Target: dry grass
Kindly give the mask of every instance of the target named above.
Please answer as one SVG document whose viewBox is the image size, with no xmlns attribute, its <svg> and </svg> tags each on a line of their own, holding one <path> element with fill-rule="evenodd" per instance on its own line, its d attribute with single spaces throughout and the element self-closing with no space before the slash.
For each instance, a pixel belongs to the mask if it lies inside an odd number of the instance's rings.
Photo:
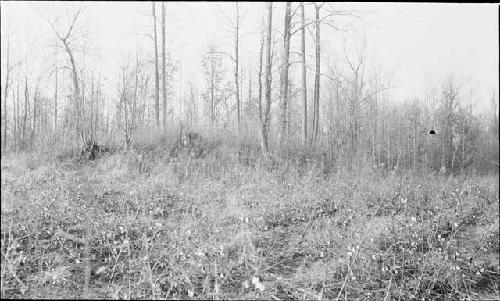
<svg viewBox="0 0 500 301">
<path fill-rule="evenodd" d="M 259 157 L 255 141 L 250 138 L 239 142 L 221 143 L 203 160 L 182 159 L 175 165 L 169 164 L 159 148 L 143 148 L 141 159 L 137 152 L 108 155 L 94 163 L 83 163 L 72 160 L 42 160 L 29 154 L 2 159 L 1 221 L 2 247 L 1 298 L 72 298 L 82 296 L 85 288 L 86 242 L 90 248 L 91 273 L 89 277 L 87 298 L 262 299 L 404 299 L 496 299 L 500 298 L 498 176 L 468 178 L 406 175 L 382 177 L 367 170 L 355 173 L 327 172 L 323 161 L 301 159 L 298 151 L 284 159 L 272 156 L 264 160 Z"/>
</svg>

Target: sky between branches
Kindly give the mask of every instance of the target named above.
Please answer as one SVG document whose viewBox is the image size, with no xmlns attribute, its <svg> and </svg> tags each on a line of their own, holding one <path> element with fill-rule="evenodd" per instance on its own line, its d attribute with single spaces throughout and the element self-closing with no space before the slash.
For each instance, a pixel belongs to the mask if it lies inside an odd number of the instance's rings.
<svg viewBox="0 0 500 301">
<path fill-rule="evenodd" d="M 348 37 L 359 42 L 365 37 L 367 55 L 371 64 L 375 64 L 387 74 L 394 74 L 392 83 L 391 98 L 401 100 L 423 95 L 427 82 L 437 83 L 453 71 L 460 80 L 475 88 L 479 107 L 485 107 L 493 90 L 498 92 L 499 73 L 498 46 L 498 4 L 445 4 L 345 3 L 332 6 L 340 8 L 354 8 L 362 11 L 363 20 Z M 6 24 L 15 30 L 12 40 L 18 40 L 17 49 L 30 48 L 36 60 L 40 60 L 40 66 L 49 59 L 52 52 L 47 45 L 54 42 L 54 35 L 47 23 L 47 16 L 52 17 L 78 6 L 84 7 L 83 27 L 87 30 L 91 48 L 97 55 L 96 63 L 104 76 L 108 79 L 107 84 L 112 91 L 108 94 L 113 97 L 113 86 L 125 54 L 135 55 L 137 40 L 143 48 L 153 49 L 152 41 L 143 34 L 151 34 L 151 2 L 93 2 L 61 4 L 63 2 L 1 2 L 2 27 L 6 29 Z M 202 81 L 201 63 L 202 56 L 209 43 L 217 45 L 221 50 L 232 51 L 232 36 L 223 15 L 232 16 L 235 3 L 223 2 L 219 3 L 171 2 L 167 4 L 167 44 L 175 59 L 181 61 L 183 87 L 189 78 L 196 83 Z M 244 69 L 251 64 L 255 68 L 259 47 L 263 3 L 240 3 L 240 9 L 245 15 L 242 26 L 242 65 Z M 333 61 L 341 52 L 339 47 L 344 41 L 341 33 L 326 29 L 322 33 L 324 62 Z M 274 25 L 278 31 L 283 27 L 284 3 L 276 3 Z M 292 50 L 298 49 L 299 35 L 292 38 Z M 308 33 L 309 55 L 313 55 L 312 36 Z M 313 6 L 305 8 L 309 17 L 313 17 Z M 179 87 L 178 75 L 174 87 Z M 276 36 L 278 43 L 282 41 L 282 37 Z M 5 43 L 2 34 L 2 51 Z M 313 67 L 312 56 L 309 61 Z"/>
</svg>

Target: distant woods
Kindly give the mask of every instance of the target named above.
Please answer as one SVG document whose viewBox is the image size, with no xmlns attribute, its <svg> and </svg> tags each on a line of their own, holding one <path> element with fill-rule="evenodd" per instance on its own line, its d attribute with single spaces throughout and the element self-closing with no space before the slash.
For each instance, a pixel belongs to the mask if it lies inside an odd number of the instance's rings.
<svg viewBox="0 0 500 301">
<path fill-rule="evenodd" d="M 156 131 L 166 138 L 174 136 L 180 125 L 200 131 L 230 131 L 242 136 L 251 133 L 258 138 L 262 153 L 276 152 L 284 154 L 294 145 L 322 152 L 327 159 L 339 166 L 353 168 L 362 164 L 377 168 L 422 171 L 498 171 L 498 97 L 496 93 L 489 93 L 490 109 L 486 115 L 473 114 L 480 93 L 458 77 L 444 74 L 439 82 L 429 83 L 427 90 L 406 100 L 391 99 L 391 77 L 379 67 L 375 68 L 364 41 L 354 50 L 349 50 L 348 39 L 361 40 L 351 25 L 363 21 L 363 13 L 348 9 L 337 9 L 334 3 L 270 3 L 246 5 L 230 3 L 230 13 L 220 12 L 226 24 L 227 43 L 205 45 L 203 57 L 189 59 L 198 62 L 200 80 L 181 76 L 182 62 L 171 54 L 176 52 L 168 48 L 177 31 L 168 28 L 168 9 L 174 3 L 154 2 L 144 18 L 145 29 L 143 42 L 138 40 L 136 50 L 123 55 L 121 66 L 113 79 L 104 79 L 100 67 L 86 50 L 94 37 L 86 31 L 84 8 L 68 9 L 64 15 L 47 16 L 47 47 L 43 66 L 37 69 L 30 66 L 30 48 L 18 40 L 16 33 L 11 27 L 2 26 L 2 106 L 2 154 L 9 152 L 48 150 L 58 147 L 79 147 L 83 149 L 90 143 L 123 145 L 128 148 L 133 146 L 139 132 Z M 259 11 L 260 29 L 249 34 L 248 10 Z M 342 41 L 333 46 L 330 37 L 341 37 Z M 248 48 L 248 38 L 258 41 Z"/>
</svg>

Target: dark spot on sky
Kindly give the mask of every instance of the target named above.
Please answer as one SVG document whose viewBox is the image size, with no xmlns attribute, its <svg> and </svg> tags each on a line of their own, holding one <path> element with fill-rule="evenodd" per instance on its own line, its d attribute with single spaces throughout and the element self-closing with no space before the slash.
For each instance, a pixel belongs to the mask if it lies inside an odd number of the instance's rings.
<svg viewBox="0 0 500 301">
<path fill-rule="evenodd" d="M 433 130 L 430 130 L 429 134 L 433 135 L 437 133 Z"/>
</svg>

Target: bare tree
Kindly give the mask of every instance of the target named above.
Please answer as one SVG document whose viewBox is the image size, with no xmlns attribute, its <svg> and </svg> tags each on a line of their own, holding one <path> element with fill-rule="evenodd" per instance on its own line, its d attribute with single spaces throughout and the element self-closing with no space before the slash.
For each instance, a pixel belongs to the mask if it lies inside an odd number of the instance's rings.
<svg viewBox="0 0 500 301">
<path fill-rule="evenodd" d="M 271 84 L 272 60 L 271 56 L 272 40 L 272 2 L 267 3 L 267 24 L 266 49 L 266 67 L 265 90 L 265 106 L 263 119 L 262 124 L 262 149 L 265 154 L 268 152 L 269 146 L 268 136 L 269 132 L 270 122 L 271 91 Z"/>
<path fill-rule="evenodd" d="M 7 38 L 6 62 L 6 74 L 4 88 L 4 96 L 3 100 L 4 104 L 3 110 L 4 114 L 4 128 L 2 143 L 4 153 L 7 148 L 7 139 L 8 117 L 7 105 L 8 97 L 8 90 L 10 82 L 9 76 L 12 68 L 10 64 L 10 40 L 11 39 Z"/>
<path fill-rule="evenodd" d="M 215 120 L 215 101 L 216 79 L 216 74 L 217 70 L 216 69 L 218 61 L 217 61 L 214 55 L 207 56 L 203 62 L 208 83 L 210 103 L 210 117 L 211 125 L 214 126 Z M 209 47 L 209 52 L 211 52 L 215 49 Z"/>
<path fill-rule="evenodd" d="M 305 14 L 304 3 L 302 2 L 300 3 L 301 11 L 301 22 L 302 20 L 301 29 L 301 48 L 302 70 L 302 91 L 303 103 L 302 126 L 302 142 L 304 146 L 307 142 L 307 87 L 306 70 L 307 64 L 306 66 L 305 43 L 305 26 L 306 28 L 305 19 Z"/>
<path fill-rule="evenodd" d="M 344 50 L 345 59 L 349 69 L 350 75 L 347 79 L 350 87 L 349 104 L 349 116 L 350 120 L 349 124 L 349 128 L 351 147 L 351 152 L 357 151 L 360 122 L 359 119 L 362 94 L 366 84 L 365 79 L 365 73 L 364 54 L 361 50 L 356 61 L 351 59 Z"/>
<path fill-rule="evenodd" d="M 234 16 L 234 20 L 223 13 L 222 14 L 226 21 L 229 25 L 231 29 L 234 36 L 234 54 L 230 54 L 225 52 L 220 52 L 231 60 L 234 64 L 234 85 L 235 89 L 234 93 L 237 115 L 237 123 L 238 131 L 240 130 L 241 116 L 241 100 L 240 89 L 241 91 L 240 72 L 239 68 L 240 62 L 239 54 L 241 24 L 243 16 L 240 14 L 239 3 L 235 2 Z"/>
<path fill-rule="evenodd" d="M 20 72 L 18 68 L 18 74 L 16 82 L 16 96 L 14 104 L 14 143 L 15 151 L 18 151 L 19 147 L 20 137 L 20 119 L 19 115 L 20 99 Z"/>
<path fill-rule="evenodd" d="M 288 108 L 289 80 L 289 73 L 288 75 L 289 67 L 290 43 L 290 38 L 291 34 L 290 30 L 291 16 L 291 2 L 286 2 L 284 26 L 284 33 L 283 52 L 281 70 L 281 86 L 280 90 L 281 108 L 281 115 L 279 137 L 279 143 L 280 147 L 282 146 L 284 141 L 287 134 L 288 112 L 287 113 Z"/>
<path fill-rule="evenodd" d="M 165 7 L 166 3 L 162 1 L 162 85 L 163 113 L 163 124 L 164 132 L 166 135 L 167 125 L 167 100 L 166 93 L 167 95 L 166 86 L 166 54 L 165 56 L 166 48 L 165 50 L 166 45 L 165 28 L 166 30 L 165 19 L 165 12 L 166 14 Z"/>
<path fill-rule="evenodd" d="M 313 97 L 313 111 L 312 130 L 311 141 L 314 142 L 317 138 L 319 134 L 319 116 L 320 84 L 321 64 L 320 59 L 321 55 L 320 48 L 320 27 L 321 23 L 320 16 L 320 10 L 324 3 L 320 4 L 314 3 L 315 9 L 315 63 L 316 63 L 315 70 L 314 94 Z"/>
<path fill-rule="evenodd" d="M 188 80 L 189 92 L 189 98 L 186 112 L 187 118 L 189 122 L 189 126 L 192 127 L 193 125 L 197 125 L 198 119 L 198 113 L 197 94 L 197 90 L 195 86 L 193 84 L 191 80 Z"/>
<path fill-rule="evenodd" d="M 139 61 L 138 54 L 136 54 L 136 62 L 135 66 L 131 67 L 128 61 L 121 67 L 120 81 L 118 87 L 118 96 L 119 100 L 117 106 L 117 125 L 123 132 L 127 149 L 132 143 L 132 134 L 139 126 L 140 105 L 137 103 L 139 90 L 142 83 L 139 78 L 139 74 L 141 73 L 141 65 Z"/>
<path fill-rule="evenodd" d="M 57 47 L 55 50 L 55 68 L 54 72 L 55 78 L 54 99 L 54 132 L 57 133 L 57 126 L 58 106 L 58 68 L 57 51 Z"/>
<path fill-rule="evenodd" d="M 442 141 L 443 141 L 441 166 L 442 170 L 450 170 L 452 166 L 453 138 L 453 124 L 452 124 L 457 104 L 458 104 L 457 99 L 459 93 L 459 89 L 454 76 L 450 75 L 444 82 L 442 88 L 442 99 L 443 117 L 442 121 L 443 125 L 443 130 Z"/>
<path fill-rule="evenodd" d="M 82 100 L 80 96 L 80 89 L 76 63 L 74 58 L 72 44 L 77 35 L 73 31 L 76 23 L 82 12 L 79 8 L 73 15 L 70 22 L 69 27 L 65 35 L 61 34 L 55 27 L 55 25 L 53 22 L 49 22 L 54 32 L 59 39 L 62 44 L 64 49 L 68 56 L 70 62 L 72 74 L 73 90 L 73 97 L 76 107 L 77 118 L 76 122 L 76 126 L 77 132 L 79 136 L 83 147 L 87 144 L 87 137 L 85 131 L 83 119 L 83 104 Z M 27 86 L 26 89 L 27 92 Z"/>
<path fill-rule="evenodd" d="M 239 5 L 236 1 L 236 11 L 234 28 L 235 40 L 234 50 L 235 72 L 234 76 L 235 84 L 235 94 L 237 106 L 237 120 L 238 132 L 240 129 L 241 111 L 240 94 L 239 89 L 240 91 L 239 80 L 239 40 L 240 22 Z"/>
<path fill-rule="evenodd" d="M 36 129 L 37 131 L 37 122 L 38 112 L 39 104 L 38 106 L 40 90 L 39 89 L 39 84 L 40 80 L 39 78 L 36 86 L 33 98 L 33 110 L 32 115 L 33 113 L 32 121 L 32 125 L 31 129 L 30 138 L 31 147 L 34 148 Z"/>
<path fill-rule="evenodd" d="M 158 60 L 158 50 L 156 22 L 156 15 L 155 2 L 153 2 L 152 5 L 153 28 L 154 32 L 154 41 L 155 55 L 154 59 L 155 67 L 155 117 L 156 125 L 158 129 L 160 128 L 159 99 L 159 81 Z"/>
<path fill-rule="evenodd" d="M 306 23 L 305 18 L 304 6 L 302 2 L 300 6 L 303 16 L 301 21 L 301 26 L 291 32 L 291 35 L 295 34 L 298 30 L 302 31 L 304 47 L 305 45 L 305 28 L 311 24 L 314 24 L 315 46 L 315 64 L 314 73 L 315 71 L 313 101 L 312 132 L 309 138 L 311 143 L 317 140 L 320 130 L 319 122 L 320 118 L 320 86 L 321 78 L 324 74 L 321 73 L 321 25 L 324 24 L 335 30 L 345 31 L 351 25 L 339 26 L 334 23 L 330 18 L 335 16 L 340 17 L 346 17 L 355 16 L 354 10 L 335 10 L 330 7 L 324 10 L 327 12 L 321 16 L 322 7 L 326 4 L 313 2 L 315 10 L 315 16 L 313 20 Z M 306 90 L 303 91 L 304 99 L 303 103 L 304 105 L 302 133 L 303 141 L 307 141 L 307 101 Z M 304 69 L 308 67 L 305 63 L 305 49 L 302 54 L 303 61 L 302 64 Z M 303 79 L 305 79 L 305 71 L 303 70 Z M 306 84 L 305 80 L 303 80 L 303 84 Z M 294 12 L 292 16 L 296 13 Z"/>
<path fill-rule="evenodd" d="M 218 119 L 218 117 L 222 117 L 223 113 L 229 114 L 230 112 L 227 102 L 228 96 L 230 96 L 230 87 L 224 82 L 225 74 L 226 73 L 223 65 L 222 56 L 223 52 L 216 51 L 216 48 L 212 45 L 209 46 L 202 61 L 202 65 L 205 77 L 206 86 L 206 90 L 202 93 L 202 97 L 206 102 L 208 106 L 208 113 L 211 125 L 213 127 Z M 225 116 L 229 118 L 229 115 Z"/>
<path fill-rule="evenodd" d="M 28 78 L 26 76 L 25 78 L 25 82 L 24 101 L 24 112 L 23 117 L 22 136 L 22 140 L 23 148 L 25 147 L 26 135 L 26 130 L 28 118 L 29 98 L 28 82 Z"/>
<path fill-rule="evenodd" d="M 181 59 L 179 61 L 179 120 L 183 119 L 182 118 L 182 56 Z M 173 111 L 172 112 L 172 123 L 173 121 Z M 173 106 L 172 105 L 172 110 L 173 110 Z"/>
<path fill-rule="evenodd" d="M 247 115 L 248 117 L 251 110 L 252 110 L 254 105 L 252 99 L 252 77 L 251 68 L 248 68 L 249 72 L 248 73 L 248 98 L 246 112 L 247 110 Z"/>
<path fill-rule="evenodd" d="M 412 120 L 413 130 L 413 153 L 412 168 L 414 173 L 416 173 L 417 168 L 418 144 L 418 131 L 420 112 L 420 108 L 418 103 L 418 99 L 416 99 L 413 104 L 413 116 Z"/>
<path fill-rule="evenodd" d="M 258 105 L 259 121 L 262 121 L 262 79 L 263 53 L 264 47 L 265 29 L 264 25 L 263 25 L 261 35 L 260 47 L 259 52 L 259 59 L 258 80 Z M 265 14 L 263 14 L 262 17 L 262 24 L 265 24 L 264 23 L 264 18 Z"/>
</svg>

